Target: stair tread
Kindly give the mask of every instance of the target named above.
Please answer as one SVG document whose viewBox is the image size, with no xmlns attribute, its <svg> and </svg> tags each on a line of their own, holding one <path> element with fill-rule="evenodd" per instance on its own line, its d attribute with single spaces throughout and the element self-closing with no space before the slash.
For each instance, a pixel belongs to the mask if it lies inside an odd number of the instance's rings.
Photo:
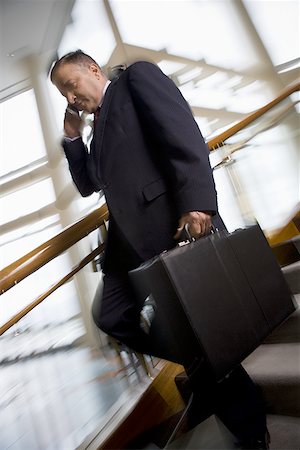
<svg viewBox="0 0 300 450">
<path fill-rule="evenodd" d="M 264 344 L 283 343 L 295 343 L 300 342 L 300 294 L 294 296 L 295 301 L 297 308 L 283 323 L 279 326 L 265 339 Z"/>
<path fill-rule="evenodd" d="M 295 417 L 280 415 L 268 415 L 267 418 L 268 429 L 270 433 L 271 439 L 270 449 L 283 450 L 298 450 L 300 447 L 300 417 Z"/>
<path fill-rule="evenodd" d="M 300 343 L 285 343 L 281 344 L 263 344 L 252 353 L 242 364 L 253 380 L 259 385 L 262 390 L 266 403 L 267 412 L 274 414 L 279 414 L 300 417 Z"/>
<path fill-rule="evenodd" d="M 263 344 L 256 349 L 253 353 L 244 360 L 243 364 L 249 373 L 255 372 L 256 376 L 272 378 L 279 380 L 286 377 L 291 378 L 298 378 L 298 382 L 300 387 L 300 343 L 294 342 L 290 343 L 285 343 Z"/>
<path fill-rule="evenodd" d="M 286 280 L 287 284 L 289 285 L 290 289 L 293 294 L 299 294 L 300 290 L 300 261 L 298 261 L 281 268 L 283 275 Z"/>
</svg>

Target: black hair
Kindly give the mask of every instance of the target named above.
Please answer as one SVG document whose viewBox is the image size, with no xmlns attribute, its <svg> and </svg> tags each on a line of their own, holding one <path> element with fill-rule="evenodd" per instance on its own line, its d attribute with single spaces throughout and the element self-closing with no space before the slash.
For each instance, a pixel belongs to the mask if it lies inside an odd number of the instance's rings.
<svg viewBox="0 0 300 450">
<path fill-rule="evenodd" d="M 101 68 L 95 60 L 91 57 L 82 51 L 83 50 L 78 49 L 78 50 L 70 52 L 61 57 L 60 59 L 56 61 L 51 70 L 50 74 L 50 78 L 53 83 L 53 81 L 56 73 L 60 66 L 66 64 L 73 64 L 80 65 L 83 67 L 87 67 L 91 64 L 95 64 L 102 72 Z"/>
</svg>

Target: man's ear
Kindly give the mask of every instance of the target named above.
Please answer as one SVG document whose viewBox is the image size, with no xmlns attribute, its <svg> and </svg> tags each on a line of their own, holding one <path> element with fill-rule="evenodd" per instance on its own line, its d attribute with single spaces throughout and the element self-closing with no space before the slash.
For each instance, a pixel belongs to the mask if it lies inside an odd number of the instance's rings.
<svg viewBox="0 0 300 450">
<path fill-rule="evenodd" d="M 100 79 L 101 75 L 102 75 L 101 71 L 97 65 L 93 63 L 91 63 L 89 67 L 89 70 L 94 74 L 92 75 L 96 76 L 96 78 Z"/>
</svg>

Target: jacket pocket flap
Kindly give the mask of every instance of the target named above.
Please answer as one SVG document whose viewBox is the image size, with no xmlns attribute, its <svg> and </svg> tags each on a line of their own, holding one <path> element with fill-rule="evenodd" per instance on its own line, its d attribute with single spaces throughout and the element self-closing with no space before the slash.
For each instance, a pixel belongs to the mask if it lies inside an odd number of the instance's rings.
<svg viewBox="0 0 300 450">
<path fill-rule="evenodd" d="M 167 191 L 167 187 L 163 179 L 161 178 L 159 179 L 154 181 L 150 183 L 143 188 L 143 195 L 146 201 L 151 201 L 163 194 Z"/>
</svg>

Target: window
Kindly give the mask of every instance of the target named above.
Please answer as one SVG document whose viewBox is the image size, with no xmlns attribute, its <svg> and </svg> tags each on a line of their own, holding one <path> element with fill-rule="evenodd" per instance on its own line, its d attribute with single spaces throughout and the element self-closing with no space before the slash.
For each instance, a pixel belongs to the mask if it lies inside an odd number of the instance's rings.
<svg viewBox="0 0 300 450">
<path fill-rule="evenodd" d="M 41 130 L 37 107 L 33 90 L 28 90 L 0 104 L 0 176 L 9 172 L 14 171 L 46 155 L 45 147 Z"/>
</svg>

